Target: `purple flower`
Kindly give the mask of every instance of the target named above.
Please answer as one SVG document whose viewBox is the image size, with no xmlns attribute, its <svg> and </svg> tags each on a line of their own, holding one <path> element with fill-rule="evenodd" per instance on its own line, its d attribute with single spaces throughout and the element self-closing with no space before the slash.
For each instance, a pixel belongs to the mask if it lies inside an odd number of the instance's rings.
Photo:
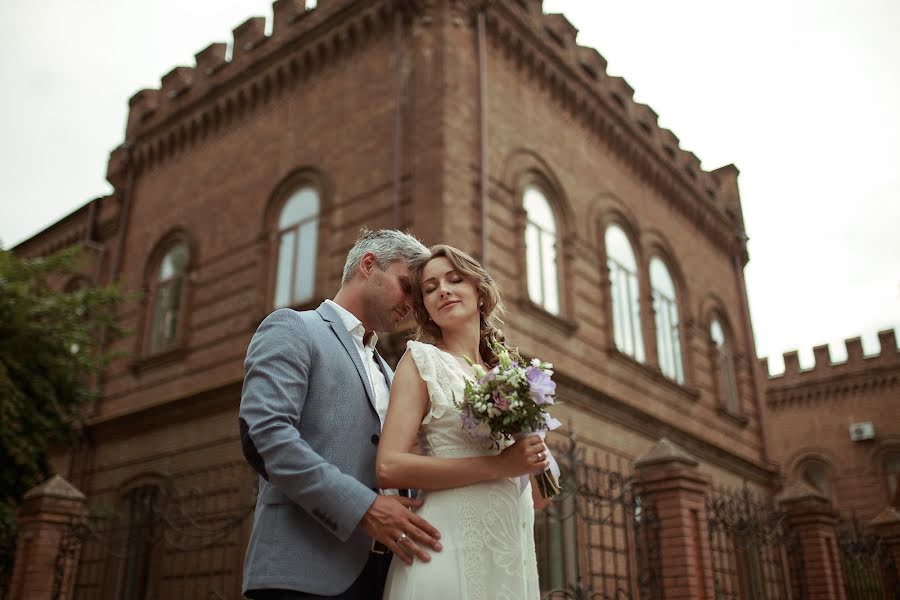
<svg viewBox="0 0 900 600">
<path fill-rule="evenodd" d="M 503 412 L 507 411 L 510 403 L 508 398 L 502 394 L 499 390 L 495 390 L 492 394 L 492 400 L 495 407 L 499 410 Z"/>
<path fill-rule="evenodd" d="M 551 380 L 551 376 L 538 367 L 530 366 L 526 370 L 526 375 L 529 385 L 532 398 L 537 405 L 553 404 L 553 396 L 557 385 Z"/>
<path fill-rule="evenodd" d="M 494 380 L 496 377 L 498 370 L 495 368 L 490 370 L 482 377 L 477 382 L 482 385 Z"/>
<path fill-rule="evenodd" d="M 463 425 L 464 429 L 470 432 L 474 431 L 478 425 L 478 420 L 470 409 L 467 408 L 462 411 L 460 415 Z"/>
</svg>

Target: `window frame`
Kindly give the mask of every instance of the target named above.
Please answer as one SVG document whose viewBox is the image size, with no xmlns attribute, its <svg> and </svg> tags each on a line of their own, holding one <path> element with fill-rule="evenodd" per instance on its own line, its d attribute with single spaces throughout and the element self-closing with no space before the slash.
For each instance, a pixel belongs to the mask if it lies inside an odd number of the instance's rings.
<svg viewBox="0 0 900 600">
<path fill-rule="evenodd" d="M 262 298 L 264 302 L 259 320 L 271 312 L 280 308 L 290 308 L 299 310 L 315 308 L 323 298 L 321 290 L 326 287 L 326 278 L 336 276 L 338 286 L 340 282 L 340 272 L 332 273 L 324 272 L 320 267 L 324 258 L 323 240 L 331 238 L 332 229 L 330 225 L 331 205 L 331 185 L 325 176 L 317 169 L 310 167 L 303 167 L 295 170 L 282 179 L 271 194 L 266 208 L 262 215 L 261 231 L 260 235 L 261 251 L 267 266 L 267 277 L 266 290 Z M 317 195 L 318 203 L 315 254 L 313 269 L 312 292 L 309 300 L 298 304 L 293 302 L 284 306 L 276 306 L 281 236 L 282 231 L 279 225 L 279 220 L 284 209 L 295 193 L 307 187 L 311 188 Z M 303 223 L 296 223 L 297 229 Z M 294 282 L 292 273 L 292 287 Z"/>
<path fill-rule="evenodd" d="M 649 259 L 647 263 L 647 278 L 650 291 L 650 304 L 652 316 L 652 329 L 657 366 L 662 374 L 675 383 L 682 385 L 687 385 L 687 370 L 685 334 L 683 313 L 684 299 L 683 286 L 679 286 L 679 278 L 672 266 L 672 262 L 665 254 L 658 251 L 649 252 Z M 676 359 L 677 371 L 673 374 L 667 373 L 663 366 L 662 353 L 660 334 L 659 311 L 657 307 L 657 295 L 663 296 L 670 313 L 674 313 L 676 321 L 673 325 L 669 324 L 669 337 L 677 347 L 672 349 L 672 356 Z M 672 299 L 667 297 L 653 285 L 653 267 L 654 261 L 658 261 L 665 270 L 674 291 Z"/>
<path fill-rule="evenodd" d="M 877 468 L 877 472 L 881 474 L 881 479 L 884 490 L 887 506 L 900 510 L 900 462 L 896 471 L 889 471 L 887 465 L 889 458 L 896 455 L 899 462 L 900 460 L 900 447 L 893 446 L 889 446 L 879 452 Z M 894 489 L 892 494 L 891 485 L 891 479 L 893 475 L 894 481 Z"/>
<path fill-rule="evenodd" d="M 523 246 L 525 257 L 525 279 L 526 295 L 529 301 L 549 314 L 558 317 L 563 314 L 563 289 L 561 273 L 564 251 L 561 242 L 559 215 L 552 202 L 545 186 L 541 185 L 539 181 L 533 178 L 525 180 L 519 195 L 521 206 L 524 213 Z M 531 190 L 537 192 L 545 204 L 553 219 L 554 225 L 554 231 L 549 231 L 544 225 L 532 220 L 526 207 L 526 194 Z M 554 267 L 553 282 L 555 287 L 556 305 L 555 311 L 548 307 L 546 284 L 548 277 L 544 267 L 544 242 L 545 236 L 552 237 L 555 257 L 553 261 Z M 538 260 L 537 267 L 541 299 L 535 299 L 531 293 L 532 282 L 530 278 L 530 268 L 528 246 L 529 228 L 537 229 L 538 242 L 537 246 Z"/>
<path fill-rule="evenodd" d="M 734 333 L 730 323 L 722 310 L 716 308 L 707 321 L 705 331 L 709 346 L 709 356 L 710 372 L 713 384 L 712 390 L 720 414 L 736 419 L 742 426 L 747 424 L 749 418 L 744 414 L 742 389 L 738 378 L 737 357 L 735 350 Z M 723 357 L 728 359 L 732 384 L 734 406 L 730 406 L 723 386 L 721 365 Z M 718 321 L 727 353 L 723 353 L 714 339 L 712 333 L 712 327 Z"/>
<path fill-rule="evenodd" d="M 642 305 L 646 298 L 642 265 L 641 247 L 636 242 L 637 238 L 629 224 L 619 219 L 611 219 L 603 224 L 600 232 L 602 268 L 605 274 L 604 280 L 606 289 L 609 345 L 619 353 L 643 365 L 647 364 L 648 357 L 647 328 L 644 322 L 644 309 Z M 639 341 L 642 357 L 637 357 L 638 352 L 632 353 L 619 346 L 616 340 L 617 323 L 616 318 L 616 298 L 614 278 L 616 275 L 610 265 L 614 262 L 619 270 L 628 272 L 627 268 L 611 257 L 607 242 L 607 235 L 612 227 L 618 228 L 623 234 L 628 243 L 635 263 L 634 280 L 637 297 L 632 299 L 629 292 L 628 314 L 633 313 L 627 325 L 635 344 Z M 628 281 L 628 292 L 632 291 L 631 281 Z"/>
<path fill-rule="evenodd" d="M 270 307 L 274 310 L 281 308 L 290 308 L 307 305 L 316 298 L 316 268 L 319 256 L 319 241 L 321 226 L 321 210 L 322 206 L 321 195 L 318 189 L 313 185 L 306 183 L 299 185 L 285 198 L 276 214 L 274 226 L 275 246 L 275 278 Z M 299 298 L 295 296 L 300 259 L 301 237 L 300 233 L 301 229 L 310 223 L 315 223 L 314 254 L 312 260 L 311 289 L 308 298 Z M 314 214 L 305 217 L 283 228 L 280 224 L 281 217 L 291 201 L 307 190 L 311 190 L 315 195 L 317 205 Z M 292 249 L 287 258 L 290 262 L 290 267 L 288 290 L 288 302 L 284 304 L 278 304 L 279 282 L 282 264 L 282 242 L 284 237 L 289 234 L 293 234 Z"/>
<path fill-rule="evenodd" d="M 145 267 L 142 305 L 141 334 L 138 341 L 141 359 L 132 364 L 133 368 L 140 369 L 161 360 L 180 354 L 188 345 L 190 309 L 192 293 L 192 280 L 197 259 L 196 245 L 191 237 L 182 229 L 175 229 L 165 236 L 158 242 Z M 153 342 L 160 287 L 159 274 L 163 262 L 170 252 L 179 245 L 183 245 L 187 254 L 187 259 L 181 277 L 177 278 L 181 283 L 176 320 L 176 330 L 171 343 L 161 348 L 155 348 Z M 175 279 L 169 279 L 163 282 L 166 287 L 170 287 Z"/>
</svg>

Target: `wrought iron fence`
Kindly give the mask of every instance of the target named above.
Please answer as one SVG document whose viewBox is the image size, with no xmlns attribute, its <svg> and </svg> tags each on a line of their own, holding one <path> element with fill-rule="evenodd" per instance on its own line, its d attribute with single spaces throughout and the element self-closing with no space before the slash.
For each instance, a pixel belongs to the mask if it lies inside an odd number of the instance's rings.
<svg viewBox="0 0 900 600">
<path fill-rule="evenodd" d="M 215 598 L 222 599 L 240 599 L 242 560 L 256 498 L 257 477 L 243 462 L 234 462 L 147 481 L 132 487 L 125 493 L 92 499 L 92 512 L 88 521 L 73 524 L 63 538 L 58 551 L 54 581 L 54 598 L 60 598 L 60 591 L 69 587 L 64 579 L 70 572 L 75 579 L 73 597 L 77 600 L 87 600 L 125 597 L 136 600 Z M 74 559 L 76 547 L 81 549 L 77 569 L 66 569 L 66 562 Z"/>
<path fill-rule="evenodd" d="M 740 490 L 718 489 L 713 491 L 707 499 L 708 536 L 712 567 L 715 600 L 801 600 L 805 599 L 802 547 L 788 525 L 784 513 L 776 510 L 772 502 L 757 499 L 746 484 Z"/>
<path fill-rule="evenodd" d="M 900 600 L 900 579 L 898 579 L 898 568 L 888 547 L 881 538 L 863 529 L 858 520 L 855 518 L 848 522 L 841 523 L 836 531 L 844 580 L 845 593 L 847 600 Z"/>
<path fill-rule="evenodd" d="M 543 514 L 538 515 L 536 537 L 538 548 L 540 577 L 545 600 L 657 600 L 663 598 L 660 584 L 659 523 L 654 508 L 634 493 L 634 481 L 627 471 L 629 465 L 621 458 L 614 458 L 577 445 L 574 435 L 567 440 L 551 444 L 562 469 L 562 493 Z"/>
</svg>

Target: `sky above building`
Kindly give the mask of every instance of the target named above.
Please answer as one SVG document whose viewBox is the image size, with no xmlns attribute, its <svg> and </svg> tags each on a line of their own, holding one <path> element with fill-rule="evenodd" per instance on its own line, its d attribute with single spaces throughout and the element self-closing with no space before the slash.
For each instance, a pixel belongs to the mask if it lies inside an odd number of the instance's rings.
<svg viewBox="0 0 900 600">
<path fill-rule="evenodd" d="M 865 353 L 878 353 L 877 330 L 900 326 L 900 40 L 900 4 L 894 0 L 756 0 L 752 2 L 729 0 L 633 0 L 544 0 L 544 11 L 564 13 L 579 31 L 578 43 L 596 48 L 607 59 L 609 74 L 624 76 L 635 90 L 635 100 L 649 105 L 660 115 L 659 124 L 679 136 L 682 148 L 696 153 L 707 171 L 729 163 L 737 164 L 751 258 L 746 273 L 758 354 L 769 357 L 773 370 L 781 370 L 781 352 L 799 347 L 801 366 L 812 366 L 812 346 L 829 342 L 835 361 L 845 357 L 842 339 L 862 334 Z M 0 175 L 7 189 L 0 205 L 0 243 L 8 249 L 94 198 L 112 191 L 104 176 L 109 152 L 123 141 L 128 99 L 139 89 L 159 87 L 159 78 L 177 65 L 194 65 L 193 55 L 213 41 L 229 41 L 231 30 L 251 15 L 271 16 L 271 0 L 154 0 L 49 0 L 45 2 L 6 0 L 0 4 L 0 82 Z"/>
</svg>

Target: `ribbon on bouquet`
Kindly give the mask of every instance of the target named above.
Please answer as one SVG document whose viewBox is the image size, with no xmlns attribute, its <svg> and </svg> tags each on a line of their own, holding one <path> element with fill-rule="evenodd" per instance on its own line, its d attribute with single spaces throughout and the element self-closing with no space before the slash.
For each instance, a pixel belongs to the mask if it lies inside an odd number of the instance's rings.
<svg viewBox="0 0 900 600">
<path fill-rule="evenodd" d="M 544 452 L 549 463 L 549 470 L 555 480 L 558 482 L 560 477 L 561 472 L 557 462 L 548 446 Z M 522 475 L 517 478 L 517 483 L 520 495 L 523 493 L 529 483 L 530 475 Z M 522 433 L 513 436 L 516 441 L 534 435 L 538 435 L 544 441 L 546 436 L 546 431 Z M 553 430 L 560 426 L 560 422 L 551 418 L 553 422 L 548 422 L 548 430 Z"/>
</svg>

